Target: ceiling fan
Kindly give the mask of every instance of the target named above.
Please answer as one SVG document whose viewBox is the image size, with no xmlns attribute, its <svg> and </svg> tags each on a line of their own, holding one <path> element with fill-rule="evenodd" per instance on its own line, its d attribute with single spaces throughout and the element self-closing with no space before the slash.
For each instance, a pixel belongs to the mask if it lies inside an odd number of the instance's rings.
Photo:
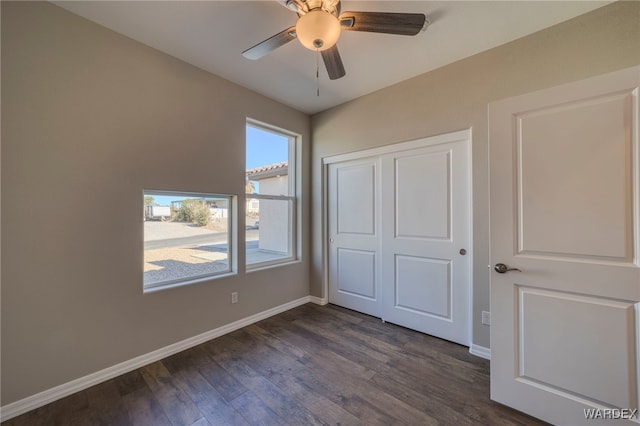
<svg viewBox="0 0 640 426">
<path fill-rule="evenodd" d="M 320 52 L 330 79 L 334 80 L 345 76 L 345 70 L 336 44 L 342 30 L 371 32 L 404 35 L 415 35 L 425 30 L 430 23 L 424 14 L 420 13 L 357 12 L 347 12 L 340 14 L 340 0 L 278 0 L 292 11 L 296 12 L 299 17 L 295 26 L 290 27 L 242 52 L 245 58 L 256 60 L 264 56 L 272 51 L 297 38 L 303 46 L 311 50 Z"/>
</svg>

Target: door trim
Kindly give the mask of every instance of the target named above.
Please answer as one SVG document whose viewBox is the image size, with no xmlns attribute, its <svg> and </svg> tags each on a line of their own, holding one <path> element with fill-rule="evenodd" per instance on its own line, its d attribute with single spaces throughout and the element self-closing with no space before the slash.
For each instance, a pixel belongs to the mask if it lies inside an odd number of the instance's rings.
<svg viewBox="0 0 640 426">
<path fill-rule="evenodd" d="M 321 231 L 322 239 L 322 299 L 328 301 L 329 295 L 329 270 L 328 219 L 328 169 L 330 164 L 399 152 L 443 144 L 464 141 L 468 144 L 467 157 L 469 168 L 468 180 L 467 184 L 469 189 L 468 194 L 469 215 L 468 219 L 469 231 L 469 247 L 468 251 L 469 261 L 469 276 L 467 282 L 467 287 L 469 306 L 468 324 L 469 330 L 469 347 L 473 342 L 474 318 L 473 311 L 474 301 L 473 294 L 474 272 L 473 211 L 473 180 L 472 153 L 473 149 L 472 138 L 472 127 L 463 130 L 400 142 L 373 148 L 328 156 L 321 158 L 322 206 L 322 227 Z"/>
</svg>

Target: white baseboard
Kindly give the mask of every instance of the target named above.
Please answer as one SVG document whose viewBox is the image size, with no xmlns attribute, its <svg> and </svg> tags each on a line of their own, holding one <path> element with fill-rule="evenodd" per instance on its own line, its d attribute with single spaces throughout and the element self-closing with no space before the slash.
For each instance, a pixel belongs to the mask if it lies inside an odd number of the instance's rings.
<svg viewBox="0 0 640 426">
<path fill-rule="evenodd" d="M 472 344 L 469 350 L 470 353 L 476 356 L 489 360 L 491 359 L 491 353 L 490 349 L 485 347 L 473 344 Z"/>
<path fill-rule="evenodd" d="M 9 404 L 0 408 L 0 421 L 5 421 L 87 388 L 116 377 L 200 344 L 272 316 L 310 302 L 321 304 L 323 299 L 307 296 L 267 310 L 198 335 L 167 346 L 77 379 Z"/>
<path fill-rule="evenodd" d="M 310 300 L 310 302 L 315 304 L 323 306 L 328 304 L 328 302 L 327 298 L 321 298 L 314 296 L 309 296 Z"/>
</svg>

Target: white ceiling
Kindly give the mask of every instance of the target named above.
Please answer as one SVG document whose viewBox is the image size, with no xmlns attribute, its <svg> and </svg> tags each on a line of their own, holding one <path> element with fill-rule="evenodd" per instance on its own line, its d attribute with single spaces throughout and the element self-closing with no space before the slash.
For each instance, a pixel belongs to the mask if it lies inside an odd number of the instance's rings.
<svg viewBox="0 0 640 426">
<path fill-rule="evenodd" d="M 241 56 L 242 51 L 296 23 L 297 16 L 275 0 L 249 1 L 230 1 L 54 1 L 57 5 L 152 47 L 302 111 L 312 114 L 529 34 L 605 5 L 606 1 L 342 1 L 342 11 L 424 12 L 432 23 L 426 31 L 414 37 L 347 31 L 342 32 L 338 45 L 346 70 L 346 77 L 330 82 L 320 59 L 320 97 L 316 96 L 316 53 L 305 49 L 295 40 L 254 62 Z"/>
</svg>

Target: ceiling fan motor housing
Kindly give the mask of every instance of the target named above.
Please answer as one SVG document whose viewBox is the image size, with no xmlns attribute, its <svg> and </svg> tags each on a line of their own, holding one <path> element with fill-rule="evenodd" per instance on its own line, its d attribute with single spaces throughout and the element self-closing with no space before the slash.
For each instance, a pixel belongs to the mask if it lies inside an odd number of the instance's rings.
<svg viewBox="0 0 640 426">
<path fill-rule="evenodd" d="M 337 17 L 340 13 L 341 7 L 340 0 L 284 0 L 285 6 L 296 13 L 301 16 L 315 9 L 321 9 Z"/>
</svg>

